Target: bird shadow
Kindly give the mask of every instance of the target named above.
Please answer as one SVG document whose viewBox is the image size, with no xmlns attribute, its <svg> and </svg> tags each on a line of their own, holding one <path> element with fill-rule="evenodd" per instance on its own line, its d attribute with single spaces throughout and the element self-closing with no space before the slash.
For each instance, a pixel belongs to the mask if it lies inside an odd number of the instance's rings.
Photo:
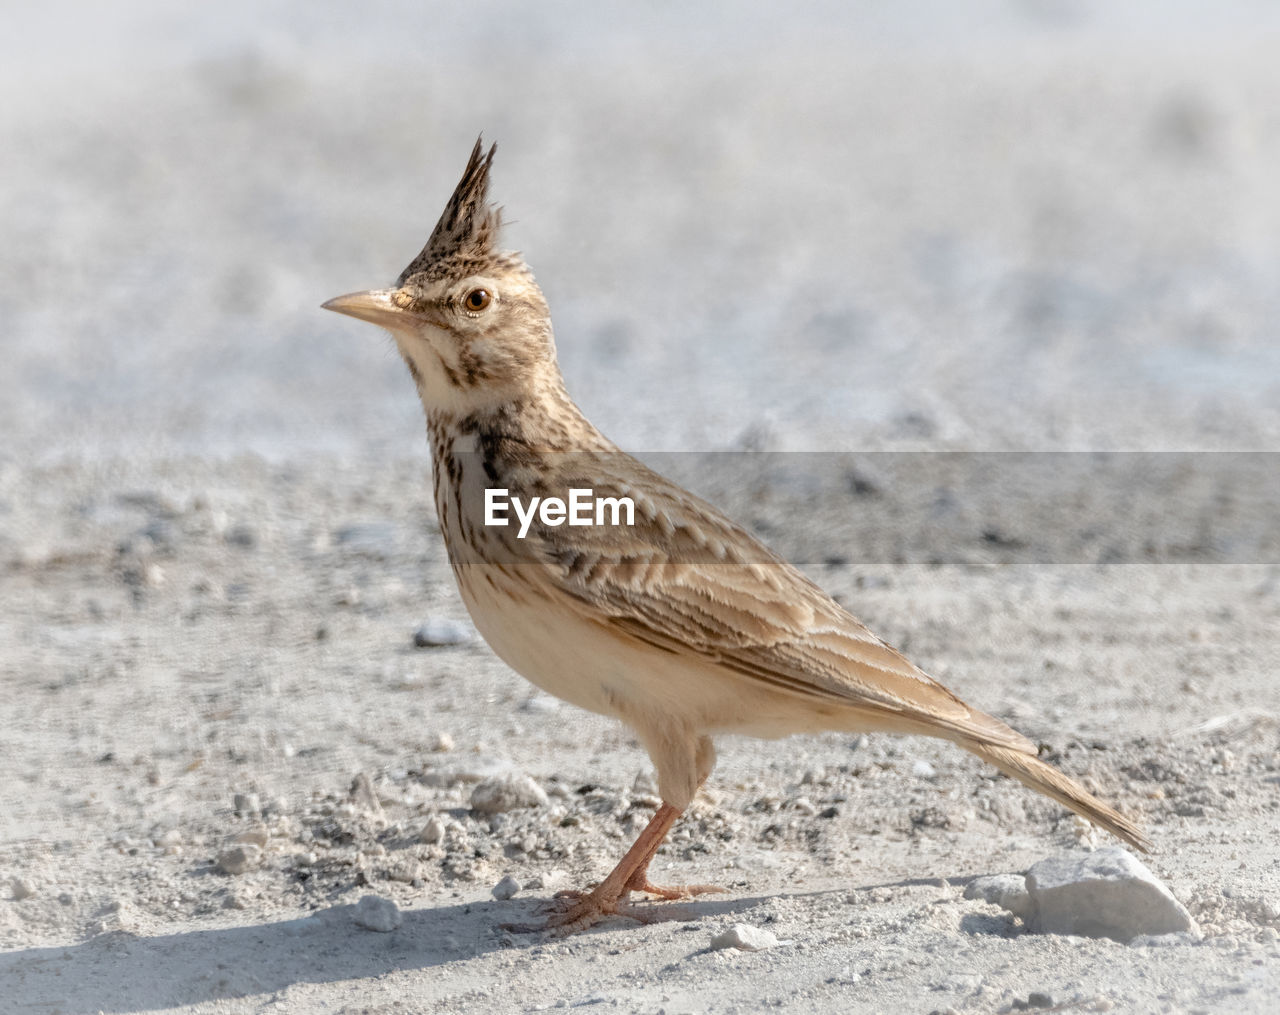
<svg viewBox="0 0 1280 1015">
<path fill-rule="evenodd" d="M 544 904 L 535 898 L 503 903 L 469 903 L 403 911 L 401 926 L 386 934 L 363 930 L 353 920 L 355 905 L 337 905 L 308 916 L 275 922 L 147 936 L 118 931 L 102 934 L 77 945 L 29 948 L 0 954 L 0 985 L 8 1009 L 41 1015 L 66 1012 L 132 1013 L 279 992 L 299 983 L 317 984 L 379 976 L 398 971 L 424 970 L 498 950 L 532 948 L 548 940 L 545 933 L 515 934 L 503 931 L 500 924 L 513 917 L 536 921 Z M 767 901 L 764 897 L 707 899 L 639 906 L 647 922 L 688 921 L 735 914 Z M 636 924 L 618 918 L 581 932 L 587 936 Z"/>
</svg>

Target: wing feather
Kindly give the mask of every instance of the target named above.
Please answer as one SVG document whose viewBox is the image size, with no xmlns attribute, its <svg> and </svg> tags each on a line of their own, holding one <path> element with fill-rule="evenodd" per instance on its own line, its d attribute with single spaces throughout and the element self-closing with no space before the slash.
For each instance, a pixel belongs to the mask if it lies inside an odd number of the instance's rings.
<svg viewBox="0 0 1280 1015">
<path fill-rule="evenodd" d="M 1001 722 L 970 707 L 876 636 L 802 574 L 713 507 L 619 452 L 590 456 L 590 484 L 566 475 L 560 483 L 540 481 L 541 489 L 590 485 L 598 496 L 631 496 L 638 507 L 633 526 L 535 527 L 525 548 L 545 560 L 546 578 L 556 593 L 590 621 L 606 624 L 651 647 L 677 653 L 692 651 L 714 664 L 779 691 L 827 704 L 836 704 L 1023 751 L 1033 750 L 1031 743 Z"/>
</svg>

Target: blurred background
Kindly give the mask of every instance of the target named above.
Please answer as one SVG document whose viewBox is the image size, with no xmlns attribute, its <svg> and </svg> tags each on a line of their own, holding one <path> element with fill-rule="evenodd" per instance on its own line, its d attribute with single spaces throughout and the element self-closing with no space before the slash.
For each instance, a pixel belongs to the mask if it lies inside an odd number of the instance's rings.
<svg viewBox="0 0 1280 1015">
<path fill-rule="evenodd" d="M 1280 446 L 1280 64 L 1280 7 L 1258 0 L 1213 3 L 1004 0 L 769 4 L 363 3 L 228 0 L 212 6 L 137 0 L 108 6 L 60 0 L 11 16 L 0 42 L 0 464 L 185 455 L 420 459 L 426 451 L 415 393 L 385 336 L 318 308 L 334 294 L 389 283 L 425 242 L 479 132 L 499 144 L 493 191 L 508 213 L 508 245 L 524 251 L 550 299 L 569 388 L 599 426 L 628 449 L 1274 449 Z"/>
</svg>

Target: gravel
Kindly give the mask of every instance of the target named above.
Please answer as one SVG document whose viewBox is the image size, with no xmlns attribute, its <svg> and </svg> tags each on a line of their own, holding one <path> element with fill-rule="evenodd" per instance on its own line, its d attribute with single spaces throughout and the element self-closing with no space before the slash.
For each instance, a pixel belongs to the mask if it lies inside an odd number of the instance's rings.
<svg viewBox="0 0 1280 1015">
<path fill-rule="evenodd" d="M 765 4 L 738 9 L 659 4 L 637 14 L 485 2 L 459 19 L 386 3 L 344 20 L 323 4 L 142 5 L 29 5 L 32 31 L 7 36 L 0 201 L 5 367 L 0 374 L 0 733 L 6 772 L 0 783 L 0 982 L 14 1011 L 431 1010 L 486 1015 L 511 999 L 536 1009 L 867 1012 L 1004 1010 L 1033 991 L 1071 1006 L 1082 984 L 1107 993 L 1078 1010 L 1273 1012 L 1280 985 L 1277 726 L 1278 582 L 1271 465 L 1230 454 L 1182 457 L 1174 481 L 1157 489 L 1130 458 L 1034 455 L 1068 474 L 1054 498 L 1004 468 L 1023 449 L 1276 448 L 1277 71 L 1268 4 L 986 3 L 979 18 L 951 6 L 829 5 L 782 20 Z M 724 476 L 682 453 L 653 462 L 748 525 L 959 695 L 1030 735 L 1050 759 L 1140 821 L 1158 847 L 1150 863 L 1202 932 L 1136 936 L 1141 954 L 1108 939 L 1027 933 L 1010 915 L 941 885 L 1078 850 L 1077 826 L 1059 808 L 938 742 L 841 731 L 766 741 L 718 738 L 719 764 L 652 864 L 656 883 L 722 883 L 729 895 L 636 906 L 668 923 L 617 920 L 566 940 L 504 939 L 490 894 L 501 876 L 598 884 L 651 813 L 629 789 L 650 764 L 630 731 L 581 709 L 522 710 L 532 689 L 479 643 L 414 649 L 418 617 L 464 617 L 432 504 L 421 406 L 385 335 L 315 307 L 334 293 L 387 284 L 426 238 L 480 125 L 499 145 L 493 189 L 551 300 L 569 389 L 609 436 L 628 449 L 759 448 L 849 455 L 724 455 Z M 485 815 L 468 806 L 474 784 L 515 767 L 548 792 L 549 804 Z M 210 876 L 209 860 L 253 820 L 270 832 L 268 860 L 240 877 Z M 706 952 L 712 931 L 739 921 L 799 942 L 793 949 Z M 357 934 L 347 908 L 374 891 L 408 914 L 397 935 Z M 129 901 L 129 937 L 95 938 L 111 900 Z M 361 771 L 381 797 L 385 825 L 346 792 Z M 287 801 L 266 815 L 228 813 L 235 792 Z M 805 459 L 832 462 L 835 486 L 809 487 Z M 954 450 L 994 450 L 967 484 Z M 448 827 L 441 842 L 419 841 L 433 814 Z M 156 829 L 182 832 L 179 854 L 159 842 Z M 463 81 L 467 101 L 437 101 Z M 10 900 L 15 876 L 36 893 Z M 437 729 L 457 745 L 433 754 Z"/>
</svg>

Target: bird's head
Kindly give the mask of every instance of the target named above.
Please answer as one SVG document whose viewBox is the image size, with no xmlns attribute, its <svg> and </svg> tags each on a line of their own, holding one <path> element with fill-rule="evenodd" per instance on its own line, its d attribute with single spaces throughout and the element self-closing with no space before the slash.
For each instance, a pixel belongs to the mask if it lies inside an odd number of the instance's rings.
<svg viewBox="0 0 1280 1015">
<path fill-rule="evenodd" d="M 532 274 L 519 255 L 497 247 L 501 211 L 488 202 L 488 182 L 495 146 L 484 152 L 478 139 L 463 175 L 425 247 L 390 288 L 354 292 L 325 302 L 324 308 L 376 324 L 389 330 L 415 381 L 426 409 L 464 414 L 509 400 L 523 398 L 540 386 L 561 384 L 547 304 Z"/>
</svg>

